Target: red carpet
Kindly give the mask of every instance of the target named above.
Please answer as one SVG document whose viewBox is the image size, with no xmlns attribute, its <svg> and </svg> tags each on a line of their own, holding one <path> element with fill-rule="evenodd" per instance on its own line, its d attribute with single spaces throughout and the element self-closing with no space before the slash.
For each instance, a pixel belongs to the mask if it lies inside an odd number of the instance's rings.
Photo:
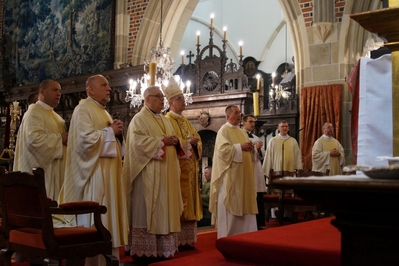
<svg viewBox="0 0 399 266">
<path fill-rule="evenodd" d="M 178 252 L 174 258 L 160 262 L 156 263 L 151 263 L 151 265 L 188 265 L 183 262 L 177 264 L 176 260 L 180 258 L 184 258 L 188 256 L 195 255 L 199 256 L 202 260 L 198 260 L 198 264 L 190 262 L 190 265 L 204 265 L 203 257 L 205 253 L 208 254 L 209 251 L 213 251 L 207 255 L 205 256 L 213 261 L 217 260 L 224 264 L 214 264 L 222 266 L 237 265 L 235 264 L 227 263 L 219 251 L 216 250 L 215 246 L 216 238 L 217 238 L 215 229 L 210 229 L 208 230 L 202 230 L 198 232 L 197 243 L 193 249 L 184 249 Z M 132 257 L 124 255 L 124 247 L 120 247 L 120 263 L 132 263 L 133 261 Z M 26 263 L 13 263 L 12 266 L 29 266 L 29 264 L 25 262 Z M 140 262 L 134 262 L 133 266 L 134 265 L 147 265 Z M 167 264 L 161 264 L 165 262 Z"/>
<path fill-rule="evenodd" d="M 208 232 L 199 232 L 197 242 L 194 249 L 189 249 L 183 250 L 178 252 L 174 258 L 149 264 L 152 266 L 173 266 L 180 265 L 201 266 L 205 265 L 220 266 L 230 266 L 243 265 L 226 261 L 221 253 L 216 249 L 215 244 L 217 238 L 217 234 L 214 229 Z"/>
<path fill-rule="evenodd" d="M 284 226 L 278 226 L 278 222 L 268 222 L 266 230 L 222 238 L 217 240 L 216 232 L 198 236 L 198 241 L 195 250 L 188 250 L 179 252 L 175 258 L 150 264 L 152 266 L 192 265 L 197 266 L 203 265 L 222 266 L 255 265 L 285 265 L 294 266 L 311 265 L 330 266 L 340 265 L 341 251 L 341 235 L 339 231 L 330 224 L 331 218 L 325 218 Z M 215 246 L 220 250 L 215 250 Z"/>
</svg>

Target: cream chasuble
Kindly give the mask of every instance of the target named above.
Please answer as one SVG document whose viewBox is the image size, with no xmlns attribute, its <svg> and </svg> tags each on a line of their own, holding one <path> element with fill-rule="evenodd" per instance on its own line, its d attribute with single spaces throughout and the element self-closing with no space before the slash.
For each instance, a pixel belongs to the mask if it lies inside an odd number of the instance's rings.
<svg viewBox="0 0 399 266">
<path fill-rule="evenodd" d="M 250 141 L 245 131 L 226 122 L 219 130 L 217 134 L 214 151 L 211 183 L 209 209 L 212 214 L 213 223 L 218 219 L 217 208 L 218 195 L 223 192 L 224 198 L 222 203 L 229 214 L 236 216 L 242 216 L 246 214 L 257 214 L 256 194 L 254 182 L 254 153 L 247 151 L 241 151 L 241 148 L 237 150 L 235 145 Z M 236 151 L 241 152 L 240 161 L 234 160 L 237 156 Z M 255 227 L 256 229 L 256 220 Z"/>
<path fill-rule="evenodd" d="M 129 199 L 133 197 L 133 201 L 129 209 L 131 213 L 131 223 L 134 229 L 136 227 L 146 228 L 148 233 L 152 234 L 163 235 L 181 231 L 180 218 L 183 208 L 180 185 L 180 168 L 175 146 L 164 146 L 162 140 L 164 136 L 176 135 L 168 119 L 161 115 L 153 114 L 145 105 L 139 113 L 135 115 L 129 125 L 126 142 L 127 146 L 123 169 L 123 176 Z M 141 202 L 134 201 L 134 199 L 144 199 L 143 206 L 139 207 L 134 204 L 140 205 Z"/>
<path fill-rule="evenodd" d="M 293 172 L 296 170 L 302 170 L 302 163 L 300 150 L 296 139 L 289 136 L 284 137 L 279 134 L 270 140 L 267 146 L 266 152 L 263 164 L 263 170 L 266 176 L 269 176 L 271 168 L 274 172 L 278 171 L 288 171 Z M 284 166 L 282 166 L 283 160 L 284 155 Z"/>
<path fill-rule="evenodd" d="M 108 142 L 106 130 L 105 130 L 113 120 L 107 111 L 101 105 L 90 98 L 81 101 L 75 109 L 72 116 L 70 125 L 68 142 L 65 181 L 60 197 L 60 202 L 81 201 L 95 201 L 107 207 L 107 213 L 102 215 L 102 221 L 105 227 L 111 232 L 113 247 L 117 247 L 128 243 L 127 236 L 128 232 L 127 199 L 125 187 L 122 178 L 122 157 L 120 151 L 120 143 L 116 139 L 117 144 L 112 154 L 104 155 L 103 151 Z M 86 217 L 89 224 L 93 224 L 91 217 Z"/>
<path fill-rule="evenodd" d="M 342 175 L 342 167 L 345 162 L 345 157 L 344 150 L 341 144 L 334 138 L 330 138 L 323 135 L 315 142 L 312 151 L 312 171 L 325 172 L 328 168 L 330 171 L 330 175 Z M 336 149 L 342 154 L 338 157 L 330 157 L 330 150 Z"/>
<path fill-rule="evenodd" d="M 57 200 L 62 185 L 64 180 L 64 175 L 66 152 L 66 146 L 63 145 L 62 140 L 61 133 L 65 132 L 65 122 L 50 106 L 43 104 L 44 106 L 37 104 L 31 104 L 23 117 L 21 125 L 19 129 L 17 137 L 14 164 L 14 171 L 32 172 L 32 168 L 37 167 L 43 168 L 45 172 L 45 183 L 47 196 L 53 200 Z"/>
</svg>

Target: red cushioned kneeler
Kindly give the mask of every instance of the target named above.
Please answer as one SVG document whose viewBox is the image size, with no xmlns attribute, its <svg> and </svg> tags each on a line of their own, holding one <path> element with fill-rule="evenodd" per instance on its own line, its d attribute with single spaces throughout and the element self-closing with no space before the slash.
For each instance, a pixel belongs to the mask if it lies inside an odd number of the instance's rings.
<svg viewBox="0 0 399 266">
<path fill-rule="evenodd" d="M 268 229 L 260 231 L 221 238 L 216 241 L 216 247 L 228 261 L 235 262 L 248 263 L 264 265 L 312 265 L 335 266 L 341 264 L 341 233 L 334 227 L 330 223 L 333 218 L 326 218 L 275 228 Z"/>
</svg>

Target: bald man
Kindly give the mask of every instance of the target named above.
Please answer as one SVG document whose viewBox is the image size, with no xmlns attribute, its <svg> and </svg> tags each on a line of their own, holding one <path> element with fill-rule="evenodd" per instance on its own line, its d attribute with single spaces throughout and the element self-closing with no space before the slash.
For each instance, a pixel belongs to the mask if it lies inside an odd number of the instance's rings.
<svg viewBox="0 0 399 266">
<path fill-rule="evenodd" d="M 42 167 L 45 172 L 45 181 L 47 196 L 53 200 L 57 200 L 62 185 L 64 180 L 64 169 L 66 154 L 66 149 L 68 134 L 66 131 L 65 121 L 53 109 L 58 105 L 61 98 L 61 87 L 59 83 L 53 80 L 44 80 L 40 85 L 39 89 L 38 100 L 35 104 L 31 104 L 24 115 L 18 132 L 14 164 L 14 171 L 32 172 L 32 168 L 37 167 Z"/>
<path fill-rule="evenodd" d="M 312 171 L 325 172 L 328 168 L 330 171 L 330 175 L 342 175 L 342 167 L 345 162 L 345 155 L 344 150 L 342 146 L 339 141 L 334 138 L 334 128 L 332 124 L 327 121 L 322 127 L 323 134 L 314 144 L 312 151 Z"/>
<path fill-rule="evenodd" d="M 122 181 L 122 160 L 124 145 L 122 135 L 124 127 L 123 122 L 117 119 L 113 120 L 110 114 L 105 110 L 105 106 L 110 100 L 111 89 L 108 80 L 101 75 L 93 75 L 86 80 L 86 87 L 87 99 L 81 100 L 75 109 L 70 122 L 66 165 L 65 180 L 60 197 L 60 202 L 81 201 L 95 201 L 107 207 L 107 213 L 102 216 L 102 222 L 112 235 L 113 255 L 119 258 L 119 247 L 127 244 L 128 221 L 125 188 Z M 91 227 L 94 223 L 91 215 L 79 215 L 76 222 L 72 216 L 67 218 L 68 223 Z M 96 256 L 91 263 L 86 259 L 86 265 L 106 265 L 103 257 L 96 258 L 102 261 L 95 261 Z"/>
</svg>

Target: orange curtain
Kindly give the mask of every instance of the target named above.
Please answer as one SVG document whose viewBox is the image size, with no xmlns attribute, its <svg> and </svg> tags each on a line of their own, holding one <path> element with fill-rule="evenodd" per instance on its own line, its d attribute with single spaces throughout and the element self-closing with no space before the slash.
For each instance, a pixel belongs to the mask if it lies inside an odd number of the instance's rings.
<svg viewBox="0 0 399 266">
<path fill-rule="evenodd" d="M 329 122 L 333 124 L 335 131 L 335 138 L 341 142 L 341 137 L 340 133 L 341 125 L 341 112 L 342 84 L 334 84 L 330 85 L 325 85 L 301 88 L 301 109 L 300 113 L 301 117 L 300 122 L 302 130 L 301 139 L 301 146 L 303 169 L 307 170 L 312 168 L 312 148 L 314 143 L 322 134 L 322 125 L 327 122 Z"/>
</svg>

